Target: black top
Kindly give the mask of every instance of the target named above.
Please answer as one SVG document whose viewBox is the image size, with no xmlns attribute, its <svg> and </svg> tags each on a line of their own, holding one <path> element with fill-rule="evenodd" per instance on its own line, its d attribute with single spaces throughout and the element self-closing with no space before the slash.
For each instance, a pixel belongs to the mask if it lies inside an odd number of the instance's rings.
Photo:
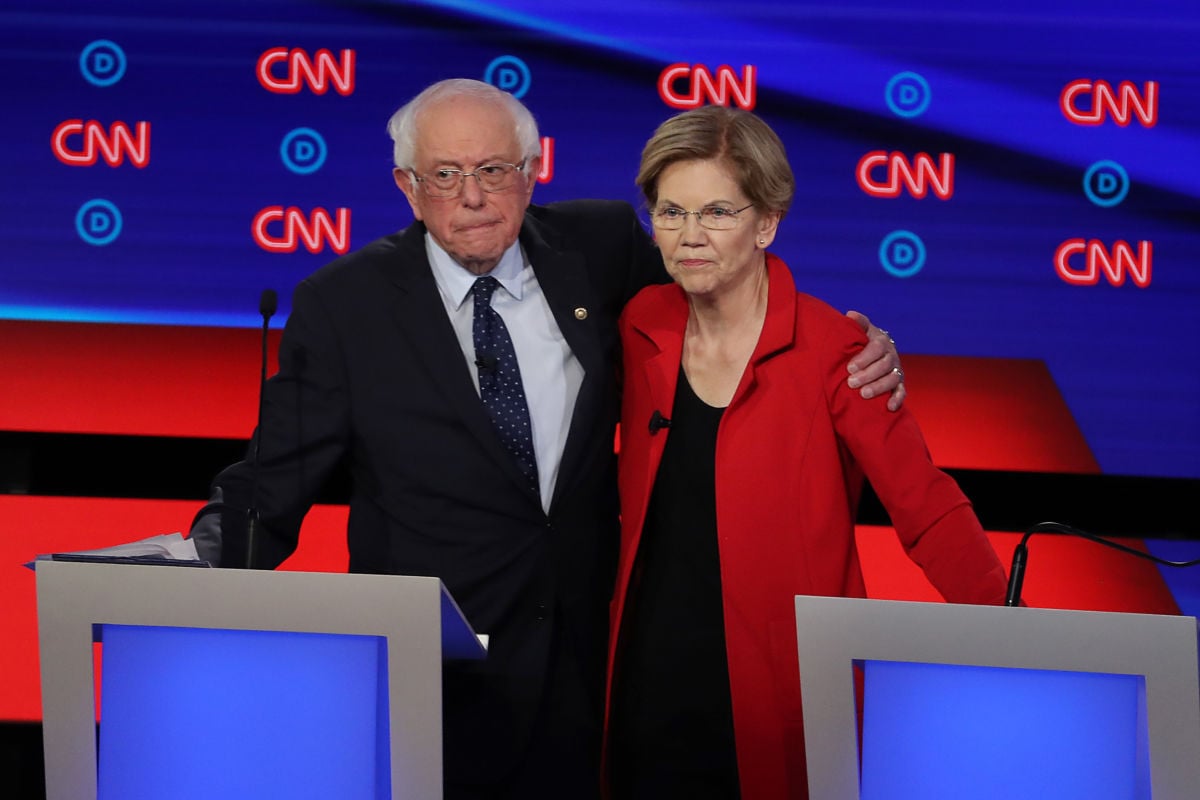
<svg viewBox="0 0 1200 800">
<path fill-rule="evenodd" d="M 681 367 L 670 426 L 659 433 L 668 437 L 656 477 L 631 581 L 620 638 L 611 715 L 611 785 L 616 799 L 673 796 L 731 798 L 738 794 L 716 524 L 714 474 L 716 439 L 723 409 L 710 407 L 696 396 Z"/>
</svg>

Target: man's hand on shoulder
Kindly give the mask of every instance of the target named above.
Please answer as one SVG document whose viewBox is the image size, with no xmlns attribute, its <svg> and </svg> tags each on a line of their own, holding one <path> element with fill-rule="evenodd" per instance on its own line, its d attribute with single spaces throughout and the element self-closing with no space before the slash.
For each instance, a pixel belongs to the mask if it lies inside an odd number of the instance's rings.
<svg viewBox="0 0 1200 800">
<path fill-rule="evenodd" d="M 851 374 L 847 384 L 853 389 L 859 389 L 863 398 L 867 399 L 890 393 L 887 405 L 889 410 L 896 411 L 900 409 L 906 397 L 906 390 L 898 352 L 894 341 L 886 331 L 872 324 L 867 316 L 852 310 L 847 312 L 847 316 L 859 325 L 868 336 L 868 342 L 861 352 L 848 363 L 848 370 Z"/>
</svg>

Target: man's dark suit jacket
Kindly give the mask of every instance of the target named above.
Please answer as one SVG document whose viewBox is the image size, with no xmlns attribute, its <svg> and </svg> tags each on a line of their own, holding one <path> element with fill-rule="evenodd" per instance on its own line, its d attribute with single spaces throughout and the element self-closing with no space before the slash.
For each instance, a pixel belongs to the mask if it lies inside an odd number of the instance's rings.
<svg viewBox="0 0 1200 800">
<path fill-rule="evenodd" d="M 447 669 L 444 690 L 445 771 L 449 780 L 462 780 L 465 774 L 499 777 L 520 758 L 532 734 L 553 641 L 576 659 L 589 687 L 599 742 L 607 620 L 619 532 L 613 442 L 619 407 L 617 319 L 626 301 L 648 283 L 667 280 L 660 257 L 629 205 L 605 201 L 577 201 L 529 208 L 519 237 L 563 335 L 585 372 L 548 515 L 493 431 L 431 273 L 420 222 L 334 261 L 299 284 L 280 347 L 279 372 L 267 384 L 260 440 L 260 470 L 256 501 L 265 530 L 255 565 L 273 569 L 295 549 L 301 520 L 335 468 L 344 463 L 352 477 L 348 537 L 351 572 L 439 576 L 477 631 L 490 636 L 487 661 Z M 251 468 L 246 460 L 223 471 L 213 484 L 222 512 L 223 566 L 240 566 L 244 551 L 244 510 L 250 503 Z"/>
</svg>

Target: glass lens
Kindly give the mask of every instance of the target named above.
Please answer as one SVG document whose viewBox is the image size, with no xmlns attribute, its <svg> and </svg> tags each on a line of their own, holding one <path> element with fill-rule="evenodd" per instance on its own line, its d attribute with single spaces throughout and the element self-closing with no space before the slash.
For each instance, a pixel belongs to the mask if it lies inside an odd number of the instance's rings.
<svg viewBox="0 0 1200 800">
<path fill-rule="evenodd" d="M 515 167 L 510 164 L 493 164 L 480 167 L 474 172 L 484 190 L 497 191 L 506 188 L 511 185 L 515 172 Z"/>
<path fill-rule="evenodd" d="M 458 170 L 449 169 L 435 170 L 426 180 L 429 189 L 433 189 L 440 193 L 457 193 L 462 181 L 462 172 Z"/>
<path fill-rule="evenodd" d="M 688 216 L 695 215 L 701 226 L 713 230 L 727 230 L 736 227 L 739 211 L 718 206 L 710 206 L 697 211 L 688 211 L 675 207 L 667 207 L 653 212 L 654 224 L 663 229 L 672 230 L 682 228 Z"/>
<path fill-rule="evenodd" d="M 490 164 L 481 166 L 472 172 L 449 168 L 436 170 L 428 175 L 419 178 L 427 194 L 434 197 L 453 197 L 459 194 L 466 178 L 476 178 L 484 191 L 495 192 L 510 188 L 515 182 L 515 177 L 520 165 L 506 164 Z"/>
<path fill-rule="evenodd" d="M 733 210 L 720 207 L 706 207 L 699 212 L 699 218 L 701 225 L 708 228 L 718 230 L 729 229 L 735 226 L 737 221 L 737 214 Z"/>
</svg>

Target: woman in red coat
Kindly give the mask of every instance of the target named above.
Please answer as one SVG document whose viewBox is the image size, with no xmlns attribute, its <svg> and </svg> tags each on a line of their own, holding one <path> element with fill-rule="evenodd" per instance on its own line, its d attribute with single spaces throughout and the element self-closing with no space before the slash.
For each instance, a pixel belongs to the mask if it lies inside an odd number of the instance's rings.
<svg viewBox="0 0 1200 800">
<path fill-rule="evenodd" d="M 819 300 L 797 292 L 788 266 L 768 251 L 796 186 L 779 137 L 752 113 L 714 106 L 688 111 L 664 122 L 645 147 L 638 182 L 651 210 L 656 237 L 674 284 L 645 289 L 627 305 L 621 323 L 625 378 L 621 432 L 620 485 L 623 527 L 610 648 L 608 775 L 612 797 L 802 798 L 807 797 L 793 596 L 800 594 L 863 597 L 864 585 L 854 541 L 854 520 L 864 474 L 884 504 L 907 552 L 949 602 L 1001 604 L 1005 593 L 1005 574 L 966 498 L 951 478 L 934 467 L 914 418 L 906 410 L 890 414 L 882 397 L 866 402 L 845 385 L 846 364 L 867 341 L 858 326 Z"/>
</svg>

